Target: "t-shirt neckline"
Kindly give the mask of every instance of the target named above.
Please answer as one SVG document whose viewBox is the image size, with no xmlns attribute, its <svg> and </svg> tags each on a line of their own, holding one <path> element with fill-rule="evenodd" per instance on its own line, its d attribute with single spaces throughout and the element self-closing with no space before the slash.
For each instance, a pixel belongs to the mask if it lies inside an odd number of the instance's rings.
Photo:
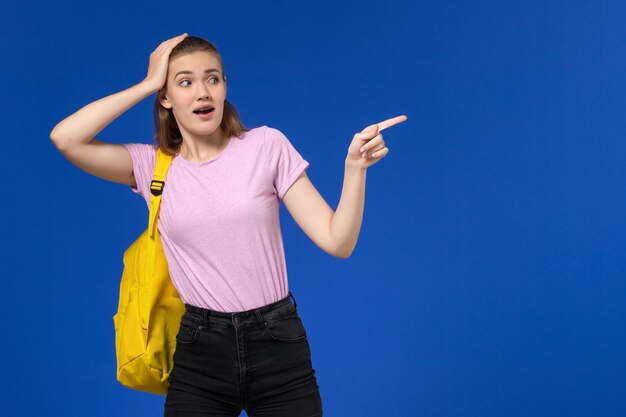
<svg viewBox="0 0 626 417">
<path fill-rule="evenodd" d="M 221 158 L 225 154 L 227 153 L 232 146 L 234 138 L 231 136 L 226 147 L 219 153 L 209 160 L 205 161 L 199 163 L 186 160 L 180 153 L 180 151 L 175 155 L 182 163 L 188 166 L 199 168 L 214 162 Z"/>
</svg>

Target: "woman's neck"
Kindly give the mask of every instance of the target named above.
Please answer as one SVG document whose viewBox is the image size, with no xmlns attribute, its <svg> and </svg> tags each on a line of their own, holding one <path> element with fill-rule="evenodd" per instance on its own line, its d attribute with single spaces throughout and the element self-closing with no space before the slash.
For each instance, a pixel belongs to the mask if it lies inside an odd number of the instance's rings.
<svg viewBox="0 0 626 417">
<path fill-rule="evenodd" d="M 228 144 L 230 138 L 228 137 L 219 129 L 221 135 L 217 140 L 213 138 L 201 139 L 183 139 L 179 152 L 185 160 L 193 162 L 203 162 L 211 159 L 225 149 Z"/>
</svg>

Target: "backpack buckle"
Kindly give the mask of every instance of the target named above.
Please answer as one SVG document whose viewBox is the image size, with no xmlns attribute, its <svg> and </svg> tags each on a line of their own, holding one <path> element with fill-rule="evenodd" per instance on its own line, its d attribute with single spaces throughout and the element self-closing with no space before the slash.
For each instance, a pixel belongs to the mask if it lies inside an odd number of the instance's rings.
<svg viewBox="0 0 626 417">
<path fill-rule="evenodd" d="M 165 182 L 160 180 L 152 180 L 151 185 L 150 183 L 150 188 L 152 195 L 157 196 L 161 195 Z"/>
</svg>

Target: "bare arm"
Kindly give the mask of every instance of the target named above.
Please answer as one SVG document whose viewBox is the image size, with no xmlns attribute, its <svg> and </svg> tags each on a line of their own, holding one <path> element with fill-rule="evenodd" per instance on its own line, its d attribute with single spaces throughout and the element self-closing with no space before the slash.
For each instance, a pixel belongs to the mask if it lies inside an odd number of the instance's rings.
<svg viewBox="0 0 626 417">
<path fill-rule="evenodd" d="M 159 90 L 166 82 L 170 54 L 173 48 L 187 36 L 186 33 L 177 37 L 164 41 L 151 53 L 148 74 L 143 81 L 129 88 L 115 94 L 102 98 L 85 106 L 56 125 L 50 134 L 50 138 L 58 150 L 69 160 L 79 168 L 95 176 L 111 181 L 136 186 L 133 170 L 132 158 L 127 150 L 123 145 L 104 142 L 94 139 L 96 135 L 118 117 L 130 108 L 148 96 Z"/>
<path fill-rule="evenodd" d="M 343 258 L 349 257 L 353 252 L 357 242 L 361 227 L 364 211 L 364 205 L 366 178 L 367 169 L 361 167 L 347 158 L 346 157 L 344 173 L 344 179 L 341 196 L 336 210 L 330 220 L 330 232 L 331 236 Z"/>
<path fill-rule="evenodd" d="M 136 186 L 136 182 L 134 177 L 132 160 L 129 153 L 123 145 L 103 142 L 94 138 L 97 134 L 118 117 L 130 108 L 154 92 L 154 88 L 149 84 L 142 82 L 118 93 L 105 97 L 85 106 L 56 125 L 50 134 L 51 139 L 57 149 L 71 162 L 79 168 L 93 175 L 111 181 Z"/>
<path fill-rule="evenodd" d="M 380 132 L 389 127 L 407 120 L 406 115 L 401 115 L 370 126 L 354 136 L 345 161 L 344 179 L 341 197 L 337 209 L 333 211 L 309 180 L 304 171 L 300 176 L 283 196 L 283 202 L 297 223 L 310 238 L 321 248 L 331 255 L 341 258 L 346 258 L 352 255 L 357 242 L 363 218 L 365 190 L 367 168 L 377 162 L 389 152 Z"/>
<path fill-rule="evenodd" d="M 288 210 L 296 222 L 315 244 L 330 255 L 344 259 L 350 256 L 357 242 L 363 216 L 366 173 L 366 169 L 346 158 L 344 180 L 341 199 L 335 212 L 320 194 L 304 172 L 296 179 L 291 187 L 286 191 L 282 200 Z"/>
<path fill-rule="evenodd" d="M 86 145 L 94 137 L 114 120 L 129 109 L 142 100 L 156 91 L 152 86 L 144 81 L 118 93 L 100 99 L 85 106 L 56 125 L 50 134 L 50 138 L 60 150 L 77 145 Z"/>
</svg>

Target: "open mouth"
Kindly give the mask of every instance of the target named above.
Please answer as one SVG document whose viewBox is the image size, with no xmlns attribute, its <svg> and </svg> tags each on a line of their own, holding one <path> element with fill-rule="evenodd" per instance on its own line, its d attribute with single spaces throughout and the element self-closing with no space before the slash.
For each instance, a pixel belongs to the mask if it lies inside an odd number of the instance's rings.
<svg viewBox="0 0 626 417">
<path fill-rule="evenodd" d="M 196 114 L 206 114 L 210 113 L 215 110 L 214 109 L 213 107 L 208 107 L 210 108 L 205 108 L 192 111 Z"/>
</svg>

